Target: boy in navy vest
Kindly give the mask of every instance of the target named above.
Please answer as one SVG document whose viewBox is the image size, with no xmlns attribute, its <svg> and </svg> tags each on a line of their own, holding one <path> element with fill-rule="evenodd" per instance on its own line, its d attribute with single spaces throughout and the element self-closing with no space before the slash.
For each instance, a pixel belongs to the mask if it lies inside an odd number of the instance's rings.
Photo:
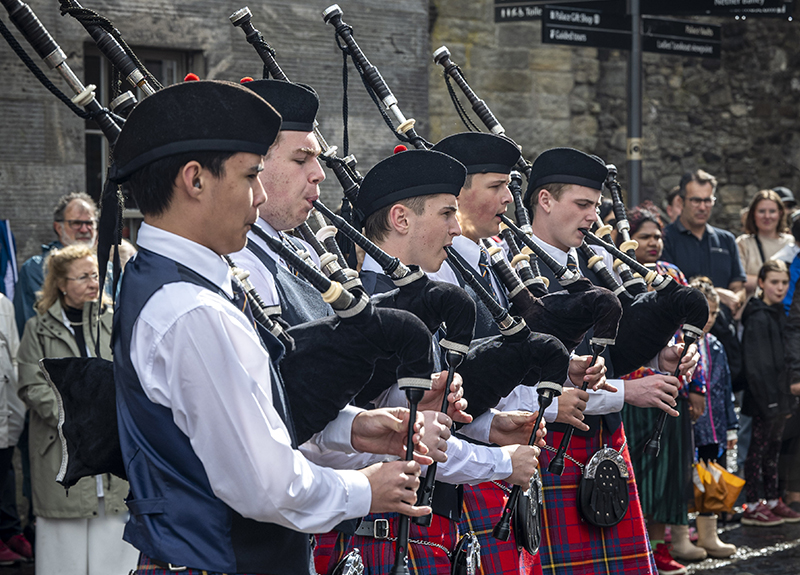
<svg viewBox="0 0 800 575">
<path fill-rule="evenodd" d="M 394 511 L 417 517 L 430 511 L 414 506 L 420 464 L 396 460 L 357 471 L 336 471 L 315 465 L 305 456 L 331 448 L 350 450 L 359 447 L 381 453 L 391 452 L 386 438 L 396 432 L 363 412 L 336 419 L 317 438 L 313 449 L 297 450 L 280 379 L 274 365 L 283 351 L 278 340 L 261 340 L 239 299 L 242 295 L 221 255 L 240 251 L 266 197 L 258 177 L 263 159 L 279 130 L 281 117 L 261 97 L 239 86 L 222 82 L 191 82 L 169 87 L 145 99 L 133 110 L 117 142 L 112 179 L 127 183 L 145 219 L 138 237 L 140 252 L 127 266 L 115 319 L 115 374 L 120 441 L 131 490 L 125 539 L 143 552 L 137 573 L 157 574 L 187 568 L 189 573 L 311 573 L 309 532 L 324 531 L 341 521 L 374 512 Z"/>
</svg>

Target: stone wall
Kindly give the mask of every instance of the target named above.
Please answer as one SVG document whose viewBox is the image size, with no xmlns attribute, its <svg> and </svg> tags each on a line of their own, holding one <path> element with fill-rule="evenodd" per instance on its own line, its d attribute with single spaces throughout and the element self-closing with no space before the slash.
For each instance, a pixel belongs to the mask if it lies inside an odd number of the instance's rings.
<svg viewBox="0 0 800 575">
<path fill-rule="evenodd" d="M 659 202 L 685 171 L 700 167 L 717 176 L 720 184 L 713 222 L 738 232 L 738 211 L 758 189 L 784 185 L 800 193 L 800 119 L 797 101 L 800 96 L 800 8 L 795 7 L 795 21 L 751 18 L 741 22 L 730 18 L 701 18 L 722 25 L 722 60 L 644 54 L 643 118 L 644 153 L 642 198 Z M 432 0 L 436 17 L 431 39 L 433 50 L 445 44 L 479 96 L 484 99 L 529 160 L 552 146 L 574 146 L 600 155 L 618 166 L 623 187 L 627 180 L 626 149 L 627 106 L 626 101 L 627 51 L 557 46 L 542 43 L 540 21 L 494 24 L 492 0 Z M 448 96 L 439 65 L 429 69 L 431 89 L 431 135 L 434 140 L 464 129 Z"/>
<path fill-rule="evenodd" d="M 183 0 L 175 3 L 164 0 L 82 0 L 82 6 L 96 10 L 113 21 L 132 48 L 176 49 L 197 54 L 194 71 L 202 78 L 236 80 L 248 75 L 260 78 L 262 64 L 254 49 L 246 42 L 243 32 L 229 24 L 228 16 L 247 4 L 253 13 L 253 23 L 277 52 L 277 60 L 291 80 L 311 84 L 320 94 L 322 104 L 319 116 L 322 132 L 332 146 L 342 141 L 342 56 L 334 41 L 334 28 L 324 23 L 320 14 L 333 0 L 299 2 L 292 0 Z M 52 240 L 52 206 L 61 194 L 83 189 L 85 179 L 83 121 L 41 86 L 4 41 L 0 41 L 0 148 L 0 218 L 10 219 L 17 241 L 20 262 L 39 250 L 39 244 Z M 396 95 L 406 116 L 418 118 L 420 130 L 426 134 L 428 110 L 427 70 L 429 49 L 428 0 L 397 0 L 387 3 L 364 0 L 343 0 L 339 4 L 366 56 L 379 68 Z M 349 117 L 351 152 L 356 154 L 363 171 L 390 153 L 397 142 L 383 121 L 350 64 Z M 28 0 L 29 5 L 69 56 L 69 64 L 82 79 L 84 48 L 93 41 L 74 18 L 59 15 L 58 3 L 52 0 Z M 333 177 L 323 184 L 323 198 L 332 206 L 338 205 L 342 191 Z M 46 67 L 10 22 L 6 11 L 0 9 L 0 18 L 10 27 L 25 49 L 42 68 Z M 65 93 L 68 89 L 59 74 L 48 71 L 48 75 Z"/>
</svg>

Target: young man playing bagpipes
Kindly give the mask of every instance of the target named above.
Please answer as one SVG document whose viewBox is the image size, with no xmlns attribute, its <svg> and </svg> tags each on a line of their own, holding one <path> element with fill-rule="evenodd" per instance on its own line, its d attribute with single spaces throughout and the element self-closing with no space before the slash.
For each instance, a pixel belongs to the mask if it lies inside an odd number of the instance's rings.
<svg viewBox="0 0 800 575">
<path fill-rule="evenodd" d="M 614 394 L 604 390 L 591 392 L 585 413 L 589 432 L 576 432 L 567 452 L 567 462 L 563 475 L 543 473 L 546 494 L 544 524 L 546 544 L 539 550 L 544 573 L 555 574 L 568 567 L 574 573 L 656 573 L 639 502 L 622 424 L 618 413 L 624 401 L 640 407 L 658 407 L 674 417 L 678 382 L 676 378 L 664 375 L 655 375 L 637 380 L 625 381 L 609 380 L 617 390 Z M 532 215 L 533 240 L 561 265 L 576 269 L 595 283 L 596 279 L 576 250 L 585 239 L 581 229 L 589 229 L 597 218 L 596 210 L 607 175 L 607 167 L 596 158 L 573 149 L 559 148 L 543 152 L 534 163 L 525 198 Z M 627 485 L 620 485 L 621 495 L 627 494 L 629 507 L 614 510 L 621 516 L 614 526 L 598 527 L 584 520 L 577 488 L 583 477 L 581 466 L 606 445 L 620 454 L 628 471 Z M 657 359 L 661 371 L 674 372 L 682 348 L 682 344 L 663 349 Z M 690 349 L 681 362 L 681 375 L 690 372 L 697 362 L 696 349 Z M 559 444 L 565 428 L 554 423 L 551 445 Z M 549 275 L 551 292 L 562 289 L 552 272 L 542 269 L 543 274 Z M 611 270 L 611 257 L 600 248 L 597 253 L 605 258 Z M 548 464 L 553 454 L 542 453 L 543 466 Z"/>
<path fill-rule="evenodd" d="M 446 257 L 445 249 L 461 231 L 456 216 L 457 200 L 465 175 L 464 167 L 456 160 L 437 152 L 416 150 L 401 152 L 377 164 L 364 178 L 355 207 L 364 221 L 365 235 L 391 256 L 408 266 L 418 266 L 425 272 L 437 272 Z M 464 494 L 454 483 L 476 484 L 492 480 L 503 480 L 526 488 L 536 468 L 539 448 L 527 445 L 535 418 L 534 412 L 502 413 L 493 418 L 491 441 L 505 447 L 491 447 L 469 443 L 454 437 L 449 440 L 448 461 L 437 469 L 437 482 L 433 491 L 433 517 L 431 526 L 411 525 L 409 565 L 415 573 L 448 574 L 459 560 L 453 550 L 464 547 L 462 541 L 475 537 L 473 530 L 458 522 L 462 515 L 462 500 L 474 497 L 471 488 L 465 484 Z M 391 565 L 392 543 L 386 538 L 375 538 L 372 526 L 383 518 L 395 526 L 392 516 L 368 517 L 348 544 L 349 549 L 360 548 L 372 573 L 387 573 Z M 367 254 L 362 265 L 361 278 L 366 289 L 374 293 L 386 292 L 396 287 L 376 260 Z M 498 573 L 491 549 L 473 545 L 472 553 L 480 552 L 481 573 Z M 405 398 L 397 398 L 391 401 L 400 404 Z"/>
</svg>

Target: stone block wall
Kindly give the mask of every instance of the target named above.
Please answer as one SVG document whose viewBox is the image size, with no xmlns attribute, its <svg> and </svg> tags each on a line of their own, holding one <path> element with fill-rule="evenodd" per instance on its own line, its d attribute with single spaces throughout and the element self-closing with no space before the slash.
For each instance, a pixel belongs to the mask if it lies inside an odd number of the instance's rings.
<svg viewBox="0 0 800 575">
<path fill-rule="evenodd" d="M 292 0 L 183 0 L 175 3 L 162 0 L 82 0 L 82 6 L 93 9 L 112 20 L 132 48 L 175 49 L 195 54 L 193 71 L 204 79 L 238 80 L 244 76 L 261 77 L 262 64 L 256 52 L 246 41 L 243 32 L 230 24 L 228 16 L 247 4 L 253 13 L 253 23 L 277 52 L 277 60 L 291 80 L 312 85 L 321 94 L 320 129 L 331 145 L 342 145 L 342 56 L 334 41 L 334 28 L 324 23 L 321 14 L 334 0 L 299 2 Z M 4 40 L 0 43 L 0 152 L 0 218 L 10 219 L 17 240 L 20 263 L 39 250 L 39 244 L 55 239 L 51 228 L 53 204 L 61 194 L 84 189 L 84 122 L 38 83 Z M 428 102 L 429 6 L 427 0 L 397 0 L 387 3 L 364 0 L 339 0 L 341 8 L 366 56 L 378 67 L 396 95 L 405 114 L 418 120 L 418 131 L 427 135 Z M 349 98 L 350 151 L 356 155 L 363 172 L 391 152 L 397 142 L 367 94 L 358 75 L 350 63 Z M 85 47 L 93 42 L 75 18 L 60 16 L 57 2 L 50 0 L 28 0 L 29 5 L 68 55 L 70 67 L 82 78 Z M 330 206 L 338 206 L 342 189 L 331 175 L 323 185 L 323 198 Z M 7 13 L 0 8 L 0 16 L 40 67 L 47 68 L 8 19 Z M 69 91 L 61 76 L 48 70 L 47 74 L 62 91 Z"/>
</svg>

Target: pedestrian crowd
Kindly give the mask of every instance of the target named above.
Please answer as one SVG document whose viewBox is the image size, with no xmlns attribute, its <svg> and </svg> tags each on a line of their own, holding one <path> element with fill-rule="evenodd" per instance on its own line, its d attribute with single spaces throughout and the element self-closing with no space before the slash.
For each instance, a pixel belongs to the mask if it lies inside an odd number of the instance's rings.
<svg viewBox="0 0 800 575">
<path fill-rule="evenodd" d="M 663 211 L 650 201 L 633 208 L 628 215 L 638 261 L 700 291 L 708 302 L 709 319 L 697 344 L 700 359 L 691 377 L 682 380 L 676 408 L 679 416 L 666 422 L 664 451 L 658 459 L 643 455 L 644 445 L 661 409 L 628 401 L 621 412 L 656 567 L 662 575 L 686 573 L 682 562 L 731 556 L 737 549 L 717 536 L 719 519 L 765 528 L 800 521 L 800 297 L 794 297 L 800 276 L 800 212 L 791 191 L 783 187 L 758 191 L 742 214 L 741 235 L 708 224 L 717 199 L 717 181 L 711 174 L 698 170 L 686 174 L 666 198 Z M 110 475 L 82 479 L 68 491 L 53 481 L 62 466 L 58 400 L 38 363 L 43 357 L 111 357 L 112 307 L 105 298 L 98 299 L 101 275 L 96 250 L 98 213 L 93 199 L 82 192 L 62 196 L 54 207 L 53 229 L 57 238 L 21 266 L 10 297 L 0 294 L 0 417 L 0 566 L 32 560 L 35 547 L 37 573 L 57 573 L 64 563 L 80 566 L 76 572 L 99 572 L 109 565 L 135 565 L 139 552 L 123 539 L 128 483 Z M 716 512 L 693 505 L 698 464 L 718 464 L 745 479 L 743 513 Z M 31 505 L 18 510 L 13 454 L 16 447 L 21 452 L 23 491 Z M 622 378 L 633 382 L 662 372 L 649 365 Z M 469 193 L 462 193 L 464 236 L 468 238 Z M 600 208 L 600 219 L 614 226 L 614 210 Z M 122 264 L 136 251 L 127 241 Z M 545 233 L 547 214 L 541 214 L 537 226 Z M 694 527 L 690 527 L 690 512 L 696 512 Z M 737 447 L 736 461 L 727 453 Z M 469 158 L 460 158 L 469 169 Z"/>
</svg>

